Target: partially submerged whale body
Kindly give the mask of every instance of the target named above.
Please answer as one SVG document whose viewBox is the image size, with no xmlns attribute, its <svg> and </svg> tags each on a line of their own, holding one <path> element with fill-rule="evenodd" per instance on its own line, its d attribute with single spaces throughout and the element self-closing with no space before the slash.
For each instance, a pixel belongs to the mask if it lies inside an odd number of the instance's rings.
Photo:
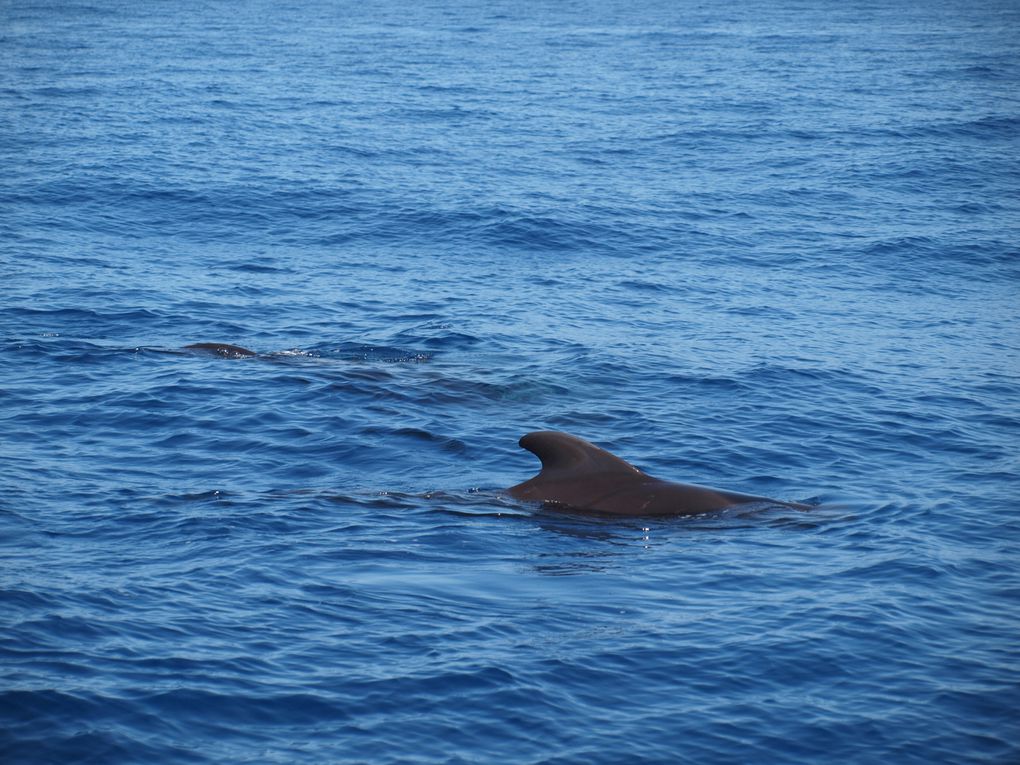
<svg viewBox="0 0 1020 765">
<path fill-rule="evenodd" d="M 224 343 L 197 343 L 184 346 L 184 350 L 200 353 L 205 353 L 222 357 L 236 359 L 254 357 L 257 353 L 248 349 L 235 345 Z"/>
<path fill-rule="evenodd" d="M 507 490 L 516 499 L 562 504 L 576 509 L 608 514 L 636 516 L 675 515 L 698 515 L 750 503 L 785 506 L 805 510 L 810 506 L 693 485 L 670 482 L 652 477 L 612 454 L 578 437 L 563 432 L 543 431 L 526 434 L 520 440 L 520 446 L 538 456 L 542 463 L 540 474 Z"/>
</svg>

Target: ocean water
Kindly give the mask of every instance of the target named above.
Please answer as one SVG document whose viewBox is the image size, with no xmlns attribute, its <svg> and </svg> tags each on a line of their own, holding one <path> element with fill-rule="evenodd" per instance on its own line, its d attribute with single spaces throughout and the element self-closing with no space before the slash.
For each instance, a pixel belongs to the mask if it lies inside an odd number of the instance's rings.
<svg viewBox="0 0 1020 765">
<path fill-rule="evenodd" d="M 1014 763 L 1020 760 L 1020 72 L 1020 6 L 1011 0 L 703 2 L 57 2 L 6 0 L 0 6 L 0 751 L 2 763 Z M 603 446 L 658 476 L 813 504 L 811 512 L 772 508 L 699 518 L 604 518 L 516 502 L 501 492 L 539 467 L 516 440 L 531 429 L 568 430 Z M 185 344 L 212 341 L 250 346 L 258 358 L 228 359 L 179 351 Z"/>
</svg>

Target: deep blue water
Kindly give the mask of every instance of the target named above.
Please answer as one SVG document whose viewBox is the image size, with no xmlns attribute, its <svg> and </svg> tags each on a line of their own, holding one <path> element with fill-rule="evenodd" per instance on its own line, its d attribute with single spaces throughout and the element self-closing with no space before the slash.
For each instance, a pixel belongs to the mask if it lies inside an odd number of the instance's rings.
<svg viewBox="0 0 1020 765">
<path fill-rule="evenodd" d="M 1016 763 L 1020 757 L 1020 106 L 1020 7 L 1014 2 L 779 2 L 147 3 L 5 1 L 0 8 L 0 761 L 7 763 Z M 532 429 L 564 429 L 604 446 L 658 476 L 818 504 L 815 510 L 729 511 L 713 518 L 599 519 L 517 503 L 499 493 L 538 469 L 516 439 Z M 177 352 L 201 340 L 245 344 L 263 355 L 239 361 Z"/>
</svg>

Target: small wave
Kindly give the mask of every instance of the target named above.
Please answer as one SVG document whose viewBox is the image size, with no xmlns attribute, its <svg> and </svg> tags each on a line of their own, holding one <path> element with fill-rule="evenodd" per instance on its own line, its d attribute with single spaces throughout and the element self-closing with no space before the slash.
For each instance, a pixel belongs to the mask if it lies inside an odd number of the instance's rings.
<svg viewBox="0 0 1020 765">
<path fill-rule="evenodd" d="M 367 345 L 354 342 L 348 342 L 337 345 L 331 344 L 320 344 L 310 349 L 307 353 L 324 358 L 333 358 L 343 360 L 359 362 L 411 363 L 419 363 L 431 361 L 434 356 L 434 351 L 416 350 L 409 350 L 405 348 L 382 345 Z"/>
</svg>

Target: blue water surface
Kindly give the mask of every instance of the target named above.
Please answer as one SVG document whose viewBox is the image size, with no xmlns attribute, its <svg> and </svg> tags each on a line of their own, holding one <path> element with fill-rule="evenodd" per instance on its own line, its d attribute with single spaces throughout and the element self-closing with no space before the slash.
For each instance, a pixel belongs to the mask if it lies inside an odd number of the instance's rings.
<svg viewBox="0 0 1020 765">
<path fill-rule="evenodd" d="M 1020 7 L 1014 1 L 544 2 L 137 2 L 7 0 L 0 8 L 0 753 L 3 763 L 895 763 L 900 764 L 1020 762 L 1020 515 Z M 712 518 L 607 519 L 523 504 L 500 493 L 538 470 L 517 439 L 532 429 L 561 429 L 594 441 L 658 476 L 814 504 L 816 509 L 731 510 Z M 209 340 L 251 347 L 259 357 L 231 360 L 178 350 Z"/>
</svg>

